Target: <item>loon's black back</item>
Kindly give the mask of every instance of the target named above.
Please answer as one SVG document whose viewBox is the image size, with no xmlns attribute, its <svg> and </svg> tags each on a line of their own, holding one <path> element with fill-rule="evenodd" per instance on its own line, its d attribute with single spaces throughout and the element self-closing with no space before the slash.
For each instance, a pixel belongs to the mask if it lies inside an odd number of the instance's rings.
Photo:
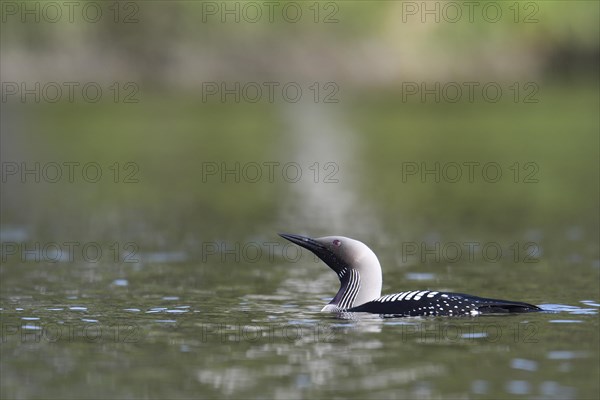
<svg viewBox="0 0 600 400">
<path fill-rule="evenodd" d="M 383 296 L 371 301 L 343 311 L 354 312 L 365 312 L 393 316 L 446 316 L 469 315 L 514 313 L 541 311 L 539 307 L 527 303 L 478 297 L 467 294 L 431 291 L 409 291 Z"/>
</svg>

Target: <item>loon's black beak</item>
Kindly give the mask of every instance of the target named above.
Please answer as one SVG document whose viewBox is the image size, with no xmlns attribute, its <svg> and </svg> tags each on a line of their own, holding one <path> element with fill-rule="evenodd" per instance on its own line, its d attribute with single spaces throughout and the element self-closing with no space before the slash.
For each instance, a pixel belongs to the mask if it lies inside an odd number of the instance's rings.
<svg viewBox="0 0 600 400">
<path fill-rule="evenodd" d="M 280 236 L 292 242 L 293 243 L 309 250 L 313 253 L 329 266 L 332 270 L 338 274 L 344 269 L 349 267 L 345 263 L 328 248 L 324 245 L 311 238 L 299 235 L 278 233 Z"/>
<path fill-rule="evenodd" d="M 293 243 L 305 248 L 309 250 L 318 256 L 322 253 L 329 250 L 327 248 L 318 242 L 308 237 L 292 234 L 287 234 L 279 233 L 280 236 L 292 242 Z"/>
</svg>

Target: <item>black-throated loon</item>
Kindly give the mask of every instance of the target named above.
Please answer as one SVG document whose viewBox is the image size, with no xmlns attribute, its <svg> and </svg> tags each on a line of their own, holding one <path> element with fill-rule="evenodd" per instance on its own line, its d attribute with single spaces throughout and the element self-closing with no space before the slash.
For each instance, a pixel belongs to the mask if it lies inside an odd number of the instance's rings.
<svg viewBox="0 0 600 400">
<path fill-rule="evenodd" d="M 304 236 L 289 234 L 279 234 L 284 238 L 311 251 L 330 267 L 340 278 L 340 289 L 332 300 L 321 310 L 327 312 L 363 312 L 379 314 L 386 316 L 448 316 L 530 312 L 542 310 L 538 307 L 527 303 L 477 297 L 467 294 L 421 290 L 410 291 L 381 296 L 382 280 L 382 271 L 377 257 L 370 248 L 360 241 L 340 236 L 331 236 L 312 239 Z"/>
</svg>

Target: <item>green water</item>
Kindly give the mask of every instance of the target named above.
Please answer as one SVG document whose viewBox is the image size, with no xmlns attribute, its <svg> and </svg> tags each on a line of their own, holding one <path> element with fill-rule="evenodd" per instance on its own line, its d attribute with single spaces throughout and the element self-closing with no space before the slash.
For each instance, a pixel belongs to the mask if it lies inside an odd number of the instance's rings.
<svg viewBox="0 0 600 400">
<path fill-rule="evenodd" d="M 599 8 L 595 1 L 460 2 L 374 1 L 243 2 L 156 1 L 2 2 L 0 32 L 2 97 L 0 107 L 0 398 L 5 399 L 561 399 L 598 399 L 600 391 L 600 136 L 598 76 Z M 377 315 L 339 316 L 319 312 L 338 290 L 337 277 L 322 262 L 280 238 L 278 232 L 315 236 L 344 235 L 366 242 L 378 256 L 384 273 L 383 294 L 409 290 L 452 291 L 537 304 L 544 312 L 509 316 L 380 319 Z M 67 93 L 66 84 L 75 85 L 74 99 L 52 97 L 57 86 Z M 273 102 L 264 95 L 254 103 L 253 93 L 275 83 Z M 91 102 L 82 87 L 100 87 L 104 96 Z M 302 100 L 291 102 L 283 87 L 302 88 Z M 452 97 L 467 85 L 475 85 L 474 99 Z M 206 92 L 224 85 L 230 90 L 226 96 Z M 235 83 L 246 89 L 231 93 Z"/>
<path fill-rule="evenodd" d="M 597 303 L 584 301 L 597 295 L 590 282 L 597 278 L 590 265 L 559 263 L 554 269 L 577 268 L 582 277 L 554 279 L 553 285 L 532 285 L 547 268 L 523 268 L 521 274 L 501 274 L 502 266 L 484 266 L 486 273 L 461 264 L 447 269 L 429 267 L 431 281 L 411 281 L 404 271 L 420 271 L 424 268 L 385 268 L 387 285 L 402 288 L 448 288 L 495 296 L 501 294 L 542 304 L 561 302 L 563 306 L 546 306 L 554 312 L 503 317 L 459 318 L 418 318 L 341 320 L 318 312 L 326 298 L 333 296 L 334 276 L 321 277 L 323 268 L 307 256 L 299 263 L 261 261 L 255 264 L 213 261 L 205 263 L 145 263 L 140 267 L 74 264 L 58 265 L 11 264 L 3 267 L 2 330 L 3 398 L 93 398 L 114 396 L 132 398 L 292 398 L 333 396 L 337 398 L 471 398 L 590 398 L 597 389 L 598 324 Z"/>
<path fill-rule="evenodd" d="M 597 396 L 599 367 L 598 140 L 598 92 L 585 86 L 558 86 L 548 91 L 539 104 L 516 107 L 512 102 L 458 107 L 400 102 L 394 94 L 355 96 L 362 99 L 318 108 L 302 105 L 205 104 L 196 98 L 165 94 L 146 97 L 143 104 L 80 104 L 30 105 L 3 115 L 2 162 L 46 166 L 50 163 L 98 163 L 104 175 L 96 183 L 90 174 L 52 182 L 50 174 L 8 175 L 2 189 L 1 342 L 2 398 L 524 398 L 591 399 Z M 547 312 L 506 317 L 382 319 L 370 315 L 346 320 L 319 311 L 337 291 L 337 278 L 325 265 L 281 240 L 276 232 L 347 235 L 365 241 L 378 255 L 384 270 L 384 294 L 413 289 L 447 290 L 528 302 L 542 306 Z M 435 168 L 435 163 L 495 163 L 502 168 L 502 178 L 490 183 L 490 176 L 455 181 L 449 174 L 406 174 L 409 166 Z M 296 163 L 303 177 L 280 174 L 287 163 Z M 238 174 L 210 174 L 213 166 L 235 169 L 240 164 Z M 254 183 L 254 164 L 261 166 L 262 177 Z M 267 163 L 275 169 L 269 180 Z"/>
</svg>

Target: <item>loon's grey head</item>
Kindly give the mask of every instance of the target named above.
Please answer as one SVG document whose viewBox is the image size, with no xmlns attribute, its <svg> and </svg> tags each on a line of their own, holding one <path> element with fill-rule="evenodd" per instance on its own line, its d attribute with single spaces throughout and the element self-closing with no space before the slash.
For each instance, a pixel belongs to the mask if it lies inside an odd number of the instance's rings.
<svg viewBox="0 0 600 400">
<path fill-rule="evenodd" d="M 338 276 L 340 280 L 340 289 L 330 303 L 324 307 L 322 311 L 337 311 L 357 306 L 373 300 L 381 296 L 382 280 L 382 274 L 380 264 L 376 256 L 371 249 L 361 242 L 353 239 L 341 236 L 331 236 L 316 238 L 312 238 L 291 234 L 280 234 L 280 236 L 294 243 L 311 251 L 330 267 Z"/>
</svg>

